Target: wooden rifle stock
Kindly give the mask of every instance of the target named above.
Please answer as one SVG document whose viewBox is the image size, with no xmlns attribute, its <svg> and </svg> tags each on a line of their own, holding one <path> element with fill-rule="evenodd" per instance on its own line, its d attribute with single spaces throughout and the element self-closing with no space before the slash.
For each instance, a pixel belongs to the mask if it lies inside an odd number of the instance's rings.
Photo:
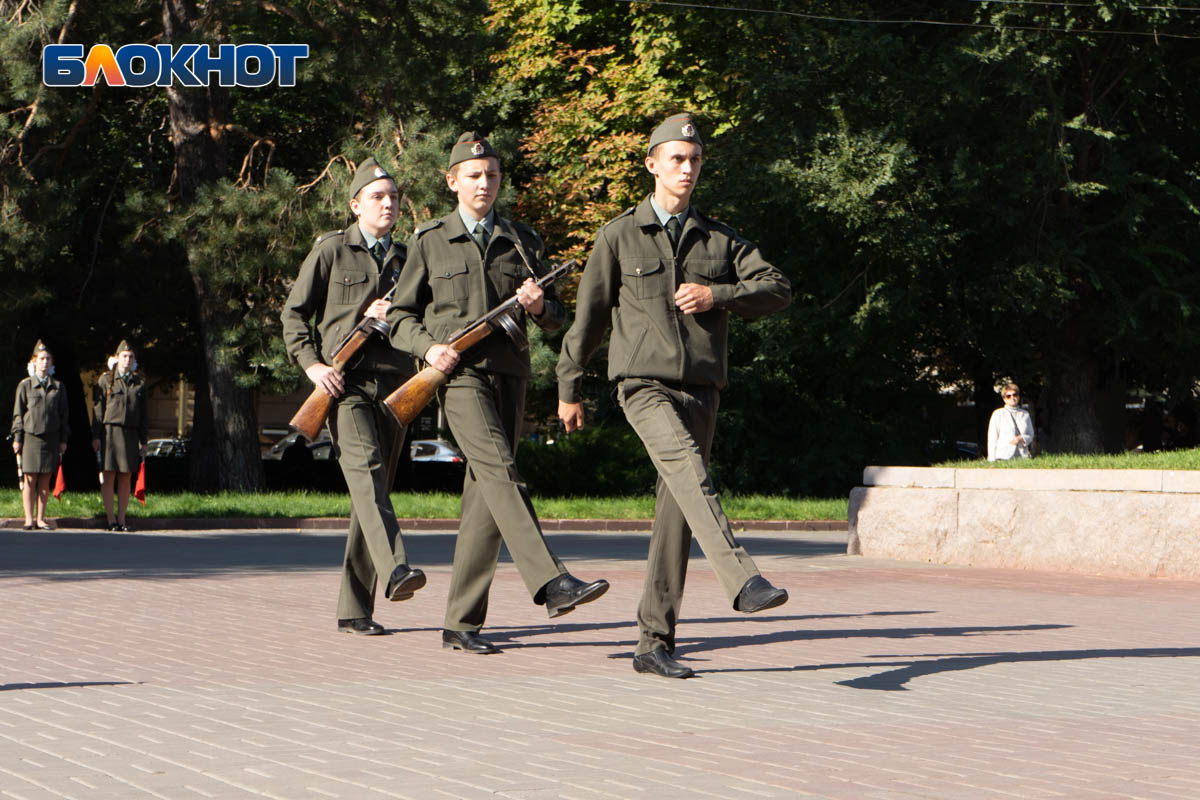
<svg viewBox="0 0 1200 800">
<path fill-rule="evenodd" d="M 325 392 L 320 386 L 316 386 L 290 421 L 288 426 L 302 434 L 309 442 L 315 442 L 327 418 L 334 398 Z M 344 374 L 348 365 L 357 355 L 370 339 L 372 335 L 377 333 L 386 338 L 391 330 L 386 322 L 365 316 L 339 345 L 331 359 L 333 368 Z"/>
<path fill-rule="evenodd" d="M 450 376 L 434 367 L 426 366 L 387 397 L 384 401 L 391 413 L 401 425 L 407 425 L 415 419 L 433 398 L 437 391 L 449 380 Z M 488 312 L 484 316 L 453 333 L 446 344 L 461 354 L 491 334 L 496 327 L 508 328 L 499 322 L 499 318 L 509 313 L 520 304 L 515 295 Z M 577 261 L 573 259 L 553 269 L 541 278 L 536 280 L 537 285 L 544 288 L 575 268 Z"/>
</svg>

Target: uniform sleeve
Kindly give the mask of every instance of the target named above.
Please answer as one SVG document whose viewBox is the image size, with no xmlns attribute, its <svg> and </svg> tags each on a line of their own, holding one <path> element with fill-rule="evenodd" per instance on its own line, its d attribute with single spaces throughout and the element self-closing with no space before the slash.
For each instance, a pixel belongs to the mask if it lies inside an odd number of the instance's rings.
<svg viewBox="0 0 1200 800">
<path fill-rule="evenodd" d="M 617 303 L 620 284 L 618 261 L 604 229 L 601 228 L 577 290 L 574 322 L 564 338 L 557 367 L 557 375 L 560 401 L 572 403 L 581 401 L 580 387 L 585 367 L 601 344 L 609 324 L 612 309 Z"/>
<path fill-rule="evenodd" d="M 149 420 L 147 398 L 147 392 L 145 383 L 144 382 L 139 385 L 137 396 L 138 395 L 139 418 L 138 423 L 138 442 L 144 445 L 148 442 L 148 424 Z"/>
<path fill-rule="evenodd" d="M 432 300 L 428 277 L 428 268 L 418 237 L 414 237 L 409 246 L 406 260 L 397 283 L 391 306 L 386 317 L 391 327 L 390 341 L 393 347 L 409 353 L 418 358 L 423 358 L 428 349 L 439 342 L 425 329 L 423 322 L 426 307 Z"/>
<path fill-rule="evenodd" d="M 93 388 L 92 421 L 91 429 L 93 440 L 103 440 L 103 422 L 105 411 L 105 404 L 106 398 L 102 378 Z"/>
<path fill-rule="evenodd" d="M 725 309 L 748 319 L 756 319 L 785 308 L 791 301 L 791 284 L 782 273 L 763 258 L 757 246 L 734 235 L 730 243 L 731 251 L 730 256 L 736 275 L 736 283 L 711 285 L 714 307 Z"/>
<path fill-rule="evenodd" d="M 22 380 L 18 385 L 15 393 L 13 417 L 11 429 L 11 433 L 14 437 L 18 438 L 23 435 L 23 421 L 24 415 L 27 409 L 27 401 L 24 390 L 26 383 Z"/>
<path fill-rule="evenodd" d="M 329 265 L 320 253 L 320 246 L 316 245 L 303 262 L 296 280 L 288 296 L 281 314 L 284 344 L 289 357 L 303 369 L 322 361 L 310 321 L 325 305 L 329 279 Z"/>
</svg>

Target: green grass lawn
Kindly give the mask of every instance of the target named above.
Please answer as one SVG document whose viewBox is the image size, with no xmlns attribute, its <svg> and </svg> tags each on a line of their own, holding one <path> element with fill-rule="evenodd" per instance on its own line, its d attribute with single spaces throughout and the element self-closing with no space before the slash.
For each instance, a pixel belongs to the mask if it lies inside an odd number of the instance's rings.
<svg viewBox="0 0 1200 800">
<path fill-rule="evenodd" d="M 350 515 L 349 496 L 343 493 L 318 493 L 297 491 L 255 494 L 223 493 L 204 495 L 191 493 L 149 494 L 145 508 L 135 500 L 130 501 L 129 518 L 159 517 L 263 517 L 267 518 L 342 517 Z M 727 514 L 734 520 L 808 520 L 847 519 L 847 498 L 817 499 L 756 495 L 726 495 L 721 498 Z M 653 517 L 654 497 L 646 496 L 606 498 L 533 498 L 539 516 L 549 519 L 641 519 Z M 457 518 L 459 511 L 459 495 L 455 493 L 394 493 L 391 500 L 399 517 L 431 519 Z M 103 507 L 98 492 L 68 492 L 58 501 L 50 500 L 48 510 L 49 517 L 103 518 Z M 20 494 L 16 489 L 0 490 L 0 517 L 23 517 Z"/>
<path fill-rule="evenodd" d="M 1029 459 L 1015 459 L 1008 461 L 989 462 L 984 459 L 942 462 L 934 466 L 967 469 L 989 468 L 994 469 L 1140 469 L 1163 470 L 1200 470 L 1200 448 L 1193 449 L 1142 453 L 1131 452 L 1112 455 L 1076 455 L 1064 454 L 1042 455 Z"/>
</svg>

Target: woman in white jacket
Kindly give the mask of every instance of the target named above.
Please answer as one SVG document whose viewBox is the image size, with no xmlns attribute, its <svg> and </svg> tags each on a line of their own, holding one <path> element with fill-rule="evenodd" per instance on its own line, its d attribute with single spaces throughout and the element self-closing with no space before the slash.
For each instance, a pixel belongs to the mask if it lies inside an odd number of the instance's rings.
<svg viewBox="0 0 1200 800">
<path fill-rule="evenodd" d="M 1020 390 L 1016 383 L 1007 383 L 1002 390 L 1004 406 L 994 411 L 989 422 L 987 456 L 989 461 L 1006 460 L 1031 457 L 1030 448 L 1034 440 L 1034 430 L 1029 412 L 1020 405 Z"/>
</svg>

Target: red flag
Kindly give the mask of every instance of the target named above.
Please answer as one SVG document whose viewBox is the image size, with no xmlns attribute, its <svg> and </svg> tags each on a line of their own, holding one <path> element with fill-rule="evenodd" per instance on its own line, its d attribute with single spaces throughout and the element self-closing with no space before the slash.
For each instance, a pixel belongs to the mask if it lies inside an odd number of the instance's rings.
<svg viewBox="0 0 1200 800">
<path fill-rule="evenodd" d="M 146 492 L 145 483 L 145 461 L 140 464 L 134 491 L 134 495 L 145 507 L 145 496 Z"/>
<path fill-rule="evenodd" d="M 55 483 L 53 490 L 53 495 L 56 500 L 61 500 L 61 496 L 65 491 L 66 488 L 62 465 L 60 461 L 57 472 Z"/>
</svg>

